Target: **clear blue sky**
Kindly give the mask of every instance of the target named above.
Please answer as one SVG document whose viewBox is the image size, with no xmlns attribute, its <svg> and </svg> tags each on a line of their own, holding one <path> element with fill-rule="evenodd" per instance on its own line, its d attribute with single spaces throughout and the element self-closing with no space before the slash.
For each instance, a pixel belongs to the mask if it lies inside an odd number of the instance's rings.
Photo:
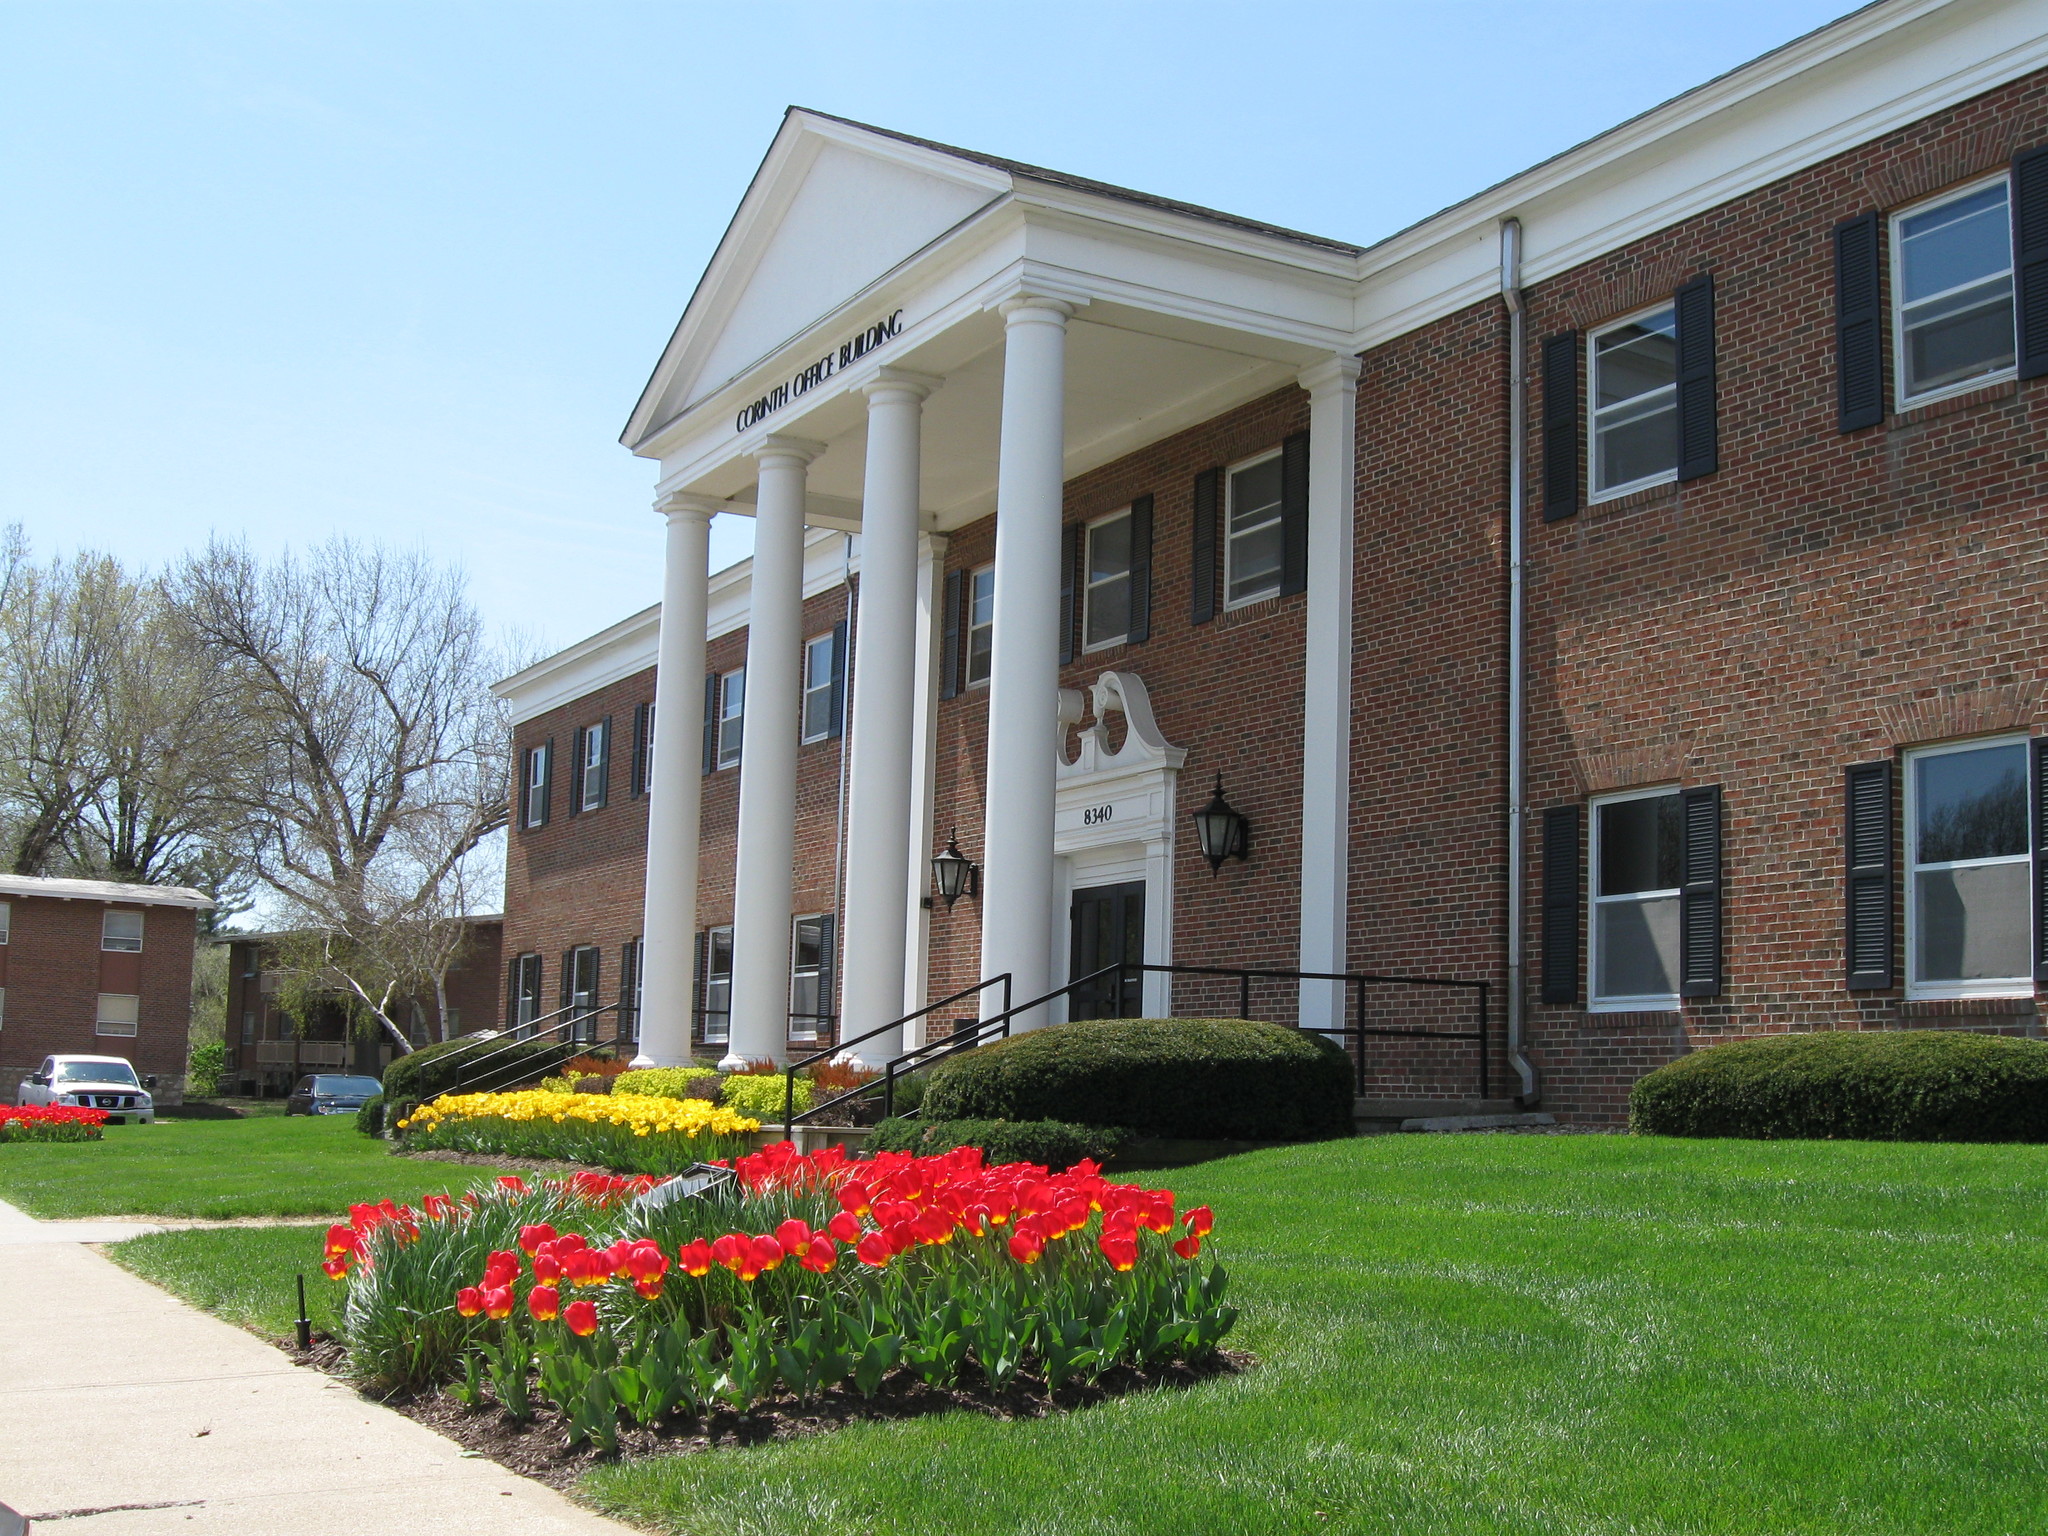
<svg viewBox="0 0 2048 1536">
<path fill-rule="evenodd" d="M 626 414 L 789 102 L 1355 241 L 1375 239 L 1848 10 L 1845 0 L 1553 0 L 1548 3 L 859 3 L 205 3 L 0 0 L 0 520 L 24 522 L 40 554 L 94 544 L 155 565 L 219 530 L 270 548 L 342 532 L 427 546 L 466 565 L 488 614 L 553 649 L 657 598 L 660 530 L 649 509 L 654 469 L 616 444 Z M 717 535 L 722 558 L 745 553 L 743 522 Z"/>
</svg>

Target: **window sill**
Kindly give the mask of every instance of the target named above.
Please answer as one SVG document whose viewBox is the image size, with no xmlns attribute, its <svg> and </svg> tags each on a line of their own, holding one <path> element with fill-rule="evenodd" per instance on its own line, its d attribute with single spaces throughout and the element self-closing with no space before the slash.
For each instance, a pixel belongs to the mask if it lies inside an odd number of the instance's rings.
<svg viewBox="0 0 2048 1536">
<path fill-rule="evenodd" d="M 1587 1006 L 1586 1011 L 1589 1015 L 1618 1016 L 1633 1014 L 1667 1016 L 1680 1014 L 1681 1008 L 1679 1000 L 1674 997 L 1667 1001 L 1656 999 L 1642 999 L 1623 1002 L 1593 1002 Z"/>
<path fill-rule="evenodd" d="M 2019 382 L 2015 374 L 1974 384 L 1951 393 L 1934 396 L 1908 405 L 1902 405 L 1889 414 L 1887 428 L 1895 430 L 2017 395 Z"/>
<path fill-rule="evenodd" d="M 1904 1001 L 1909 1005 L 1937 1004 L 1951 1006 L 1959 1004 L 1990 1004 L 2024 1002 L 2031 1005 L 2035 997 L 2034 987 L 2030 984 L 1983 990 L 1924 990 L 1909 987 Z"/>
<path fill-rule="evenodd" d="M 1900 1004 L 1900 1018 L 1933 1018 L 1987 1016 L 2034 1016 L 2039 1012 L 2032 991 L 2008 995 L 1949 998 L 1908 998 Z"/>
<path fill-rule="evenodd" d="M 1609 515 L 1658 504 L 1675 498 L 1681 487 L 1680 481 L 1673 479 L 1598 500 L 1588 500 L 1584 509 L 1587 514 Z"/>
</svg>

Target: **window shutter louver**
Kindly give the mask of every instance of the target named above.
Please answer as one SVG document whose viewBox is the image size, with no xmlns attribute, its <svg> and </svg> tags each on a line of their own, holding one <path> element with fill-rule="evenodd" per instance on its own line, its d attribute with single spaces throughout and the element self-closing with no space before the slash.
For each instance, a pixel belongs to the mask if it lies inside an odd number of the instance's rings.
<svg viewBox="0 0 2048 1536">
<path fill-rule="evenodd" d="M 644 794 L 646 787 L 647 704 L 635 704 L 633 716 L 631 754 L 629 765 L 629 794 L 634 797 Z"/>
<path fill-rule="evenodd" d="M 1885 380 L 1882 303 L 1883 226 L 1881 214 L 1873 212 L 1837 226 L 1833 233 L 1834 246 L 1838 431 L 1848 432 L 1879 424 L 1885 417 Z"/>
<path fill-rule="evenodd" d="M 573 949 L 563 952 L 558 986 L 559 998 L 558 1008 L 566 1010 L 569 1006 L 572 994 L 575 953 Z"/>
<path fill-rule="evenodd" d="M 836 983 L 836 914 L 824 914 L 818 919 L 819 939 L 818 1006 L 821 1017 L 819 1023 L 821 1032 L 837 1037 Z"/>
<path fill-rule="evenodd" d="M 623 1039 L 633 1040 L 638 1038 L 638 1023 L 634 1006 L 638 965 L 639 941 L 628 940 L 621 948 L 620 974 L 617 1010 L 618 1033 Z"/>
<path fill-rule="evenodd" d="M 700 1040 L 705 1030 L 705 1014 L 708 1003 L 708 963 L 709 935 L 707 931 L 699 929 L 694 936 L 694 964 L 691 994 L 691 1014 L 695 1033 Z"/>
<path fill-rule="evenodd" d="M 2021 379 L 2048 375 L 2048 145 L 2020 153 L 2012 163 L 2010 191 L 2014 240 L 2015 311 L 2017 326 L 2017 372 Z"/>
<path fill-rule="evenodd" d="M 572 749 L 567 812 L 572 816 L 579 813 L 584 806 L 585 740 L 587 733 L 584 728 L 578 728 L 572 732 Z"/>
<path fill-rule="evenodd" d="M 1062 665 L 1073 662 L 1076 651 L 1077 604 L 1076 599 L 1077 565 L 1085 542 L 1079 525 L 1065 524 L 1061 531 L 1061 561 L 1059 621 L 1060 628 L 1059 659 Z"/>
<path fill-rule="evenodd" d="M 522 965 L 522 957 L 515 957 L 508 963 L 505 1015 L 505 1027 L 510 1030 L 516 1027 L 519 1002 Z"/>
<path fill-rule="evenodd" d="M 943 585 L 943 600 L 940 626 L 941 642 L 941 698 L 953 698 L 960 694 L 963 668 L 962 646 L 963 572 L 955 571 L 946 574 Z"/>
<path fill-rule="evenodd" d="M 1285 438 L 1282 448 L 1282 561 L 1280 594 L 1285 595 L 1302 592 L 1306 588 L 1309 521 L 1309 433 L 1301 432 Z"/>
<path fill-rule="evenodd" d="M 1581 917 L 1580 890 L 1581 807 L 1575 804 L 1548 808 L 1543 815 L 1542 915 L 1540 997 L 1542 1003 L 1569 1005 L 1577 1001 Z"/>
<path fill-rule="evenodd" d="M 717 771 L 717 739 L 720 677 L 714 672 L 706 675 L 703 725 L 702 770 L 707 776 Z"/>
<path fill-rule="evenodd" d="M 610 766 L 610 753 L 612 738 L 612 716 L 606 715 L 598 727 L 599 735 L 597 773 L 598 780 L 596 802 L 597 809 L 608 806 Z"/>
<path fill-rule="evenodd" d="M 834 624 L 832 635 L 831 670 L 831 688 L 829 710 L 828 738 L 834 739 L 841 738 L 844 733 L 848 669 L 848 626 L 844 619 Z"/>
<path fill-rule="evenodd" d="M 1852 766 L 1845 771 L 1846 912 L 1847 987 L 1853 990 L 1888 989 L 1894 984 L 1894 905 L 1892 786 L 1893 766 L 1890 760 Z"/>
<path fill-rule="evenodd" d="M 1680 924 L 1680 994 L 1689 997 L 1712 997 L 1722 991 L 1722 793 L 1719 786 L 1686 789 L 1682 793 Z"/>
<path fill-rule="evenodd" d="M 1704 274 L 1679 288 L 1674 297 L 1677 362 L 1676 396 L 1679 445 L 1676 479 L 1683 483 L 1718 471 L 1718 423 L 1715 295 L 1712 274 Z"/>
<path fill-rule="evenodd" d="M 1543 517 L 1546 522 L 1572 517 L 1579 510 L 1580 490 L 1579 458 L 1581 438 L 1579 402 L 1579 332 L 1571 331 L 1548 338 L 1542 345 L 1543 406 L 1542 437 L 1544 505 Z"/>
<path fill-rule="evenodd" d="M 1193 502 L 1191 567 L 1192 579 L 1192 623 L 1199 625 L 1214 618 L 1216 603 L 1218 525 L 1222 469 L 1209 469 L 1197 475 L 1194 483 Z"/>
<path fill-rule="evenodd" d="M 1130 541 L 1129 610 L 1126 643 L 1141 643 L 1149 639 L 1152 562 L 1152 533 L 1154 497 L 1148 493 L 1133 500 L 1130 515 Z"/>
<path fill-rule="evenodd" d="M 2030 831 L 2034 976 L 2037 981 L 2048 981 L 2048 738 L 2035 738 L 2030 743 L 2030 779 L 2031 801 Z"/>
<path fill-rule="evenodd" d="M 544 826 L 551 818 L 552 781 L 555 743 L 553 738 L 549 738 L 540 749 L 541 755 L 540 811 L 539 823 Z"/>
</svg>

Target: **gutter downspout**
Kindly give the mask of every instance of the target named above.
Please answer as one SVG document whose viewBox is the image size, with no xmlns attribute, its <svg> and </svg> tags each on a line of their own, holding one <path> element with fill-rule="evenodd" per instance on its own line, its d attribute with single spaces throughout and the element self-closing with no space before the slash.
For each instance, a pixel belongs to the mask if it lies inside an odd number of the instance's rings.
<svg viewBox="0 0 2048 1536">
<path fill-rule="evenodd" d="M 1506 218 L 1500 224 L 1500 290 L 1508 313 L 1509 355 L 1507 544 L 1508 548 L 1507 737 L 1506 1044 L 1508 1059 L 1520 1079 L 1519 1101 L 1524 1108 L 1540 1102 L 1541 1093 L 1535 1069 L 1524 1054 L 1526 919 L 1526 610 L 1525 597 L 1526 319 L 1521 290 L 1522 230 L 1518 219 Z"/>
</svg>

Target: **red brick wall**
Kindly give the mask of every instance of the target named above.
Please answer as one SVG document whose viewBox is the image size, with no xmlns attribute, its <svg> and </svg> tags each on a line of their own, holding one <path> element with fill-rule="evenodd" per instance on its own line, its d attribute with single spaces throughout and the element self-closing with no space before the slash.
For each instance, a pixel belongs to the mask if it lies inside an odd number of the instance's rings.
<svg viewBox="0 0 2048 1536">
<path fill-rule="evenodd" d="M 12 915 L 5 962 L 5 1013 L 0 1022 L 0 1091 L 11 1096 L 15 1085 L 49 1053 L 125 1056 L 139 1073 L 159 1075 L 158 1101 L 175 1105 L 182 1099 L 189 1029 L 196 920 L 190 908 L 144 905 L 144 940 L 141 954 L 110 955 L 101 948 L 103 914 L 109 906 L 135 911 L 133 903 L 6 896 Z M 95 1031 L 103 958 L 116 961 L 115 971 L 134 970 L 140 1019 L 135 1037 L 99 1036 Z"/>
</svg>

